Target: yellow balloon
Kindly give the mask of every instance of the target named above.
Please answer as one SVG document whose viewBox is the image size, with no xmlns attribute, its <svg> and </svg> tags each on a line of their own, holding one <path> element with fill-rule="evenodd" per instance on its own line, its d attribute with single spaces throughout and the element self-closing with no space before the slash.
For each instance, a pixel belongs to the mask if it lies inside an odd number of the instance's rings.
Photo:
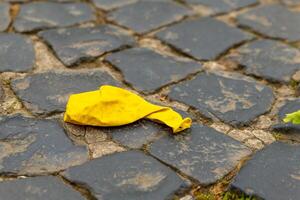
<svg viewBox="0 0 300 200">
<path fill-rule="evenodd" d="M 86 125 L 106 127 L 113 126 L 119 126 L 132 123 L 140 119 L 145 118 L 158 122 L 163 123 L 172 128 L 174 134 L 191 127 L 192 120 L 189 118 L 183 119 L 179 113 L 168 107 L 160 106 L 149 103 L 141 97 L 127 90 L 109 85 L 103 85 L 99 90 L 71 95 L 67 104 L 66 111 L 64 117 L 64 121 L 67 122 L 80 125 Z"/>
</svg>

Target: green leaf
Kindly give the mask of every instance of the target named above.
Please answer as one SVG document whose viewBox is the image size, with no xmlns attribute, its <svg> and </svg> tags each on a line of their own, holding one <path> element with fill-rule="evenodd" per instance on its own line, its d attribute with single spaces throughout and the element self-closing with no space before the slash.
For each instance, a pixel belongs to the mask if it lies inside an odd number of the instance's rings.
<svg viewBox="0 0 300 200">
<path fill-rule="evenodd" d="M 296 124 L 300 124 L 300 110 L 297 111 L 289 114 L 286 114 L 286 117 L 282 120 L 286 123 L 291 122 L 291 123 Z"/>
</svg>

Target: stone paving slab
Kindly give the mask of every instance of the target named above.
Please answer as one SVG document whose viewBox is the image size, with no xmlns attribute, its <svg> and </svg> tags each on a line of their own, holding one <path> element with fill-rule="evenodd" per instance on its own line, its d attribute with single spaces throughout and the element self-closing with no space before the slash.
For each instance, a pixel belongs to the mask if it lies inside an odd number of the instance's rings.
<svg viewBox="0 0 300 200">
<path fill-rule="evenodd" d="M 13 24 L 16 31 L 21 32 L 26 32 L 38 30 L 48 28 L 60 27 L 64 27 L 73 25 L 93 20 L 95 19 L 92 8 L 88 4 L 82 3 L 64 3 L 64 4 L 52 2 L 35 2 L 21 5 L 20 11 Z"/>
<path fill-rule="evenodd" d="M 33 69 L 35 61 L 35 53 L 31 39 L 19 34 L 11 33 L 0 33 L 0 72 L 23 72 L 28 71 Z"/>
<path fill-rule="evenodd" d="M 290 83 L 292 76 L 296 71 L 300 70 L 300 51 L 296 48 L 291 47 L 282 43 L 269 40 L 258 40 L 247 44 L 243 46 L 236 51 L 237 55 L 233 55 L 233 60 L 235 60 L 246 68 L 246 73 L 252 75 L 266 79 L 273 82 Z"/>
<path fill-rule="evenodd" d="M 6 117 L 0 117 L 0 155 L 1 153 L 0 162 L 1 166 L 0 170 L 0 174 L 34 175 L 55 172 L 65 169 L 72 166 L 81 164 L 87 161 L 89 157 L 88 151 L 86 147 L 76 145 L 69 139 L 64 130 L 56 120 L 42 120 L 24 117 L 17 115 L 18 116 Z"/>
<path fill-rule="evenodd" d="M 223 53 L 231 47 L 251 38 L 251 36 L 234 27 L 232 27 L 218 20 L 212 18 L 206 17 L 208 18 L 201 18 L 190 20 L 186 20 L 182 22 L 164 29 L 156 34 L 157 37 L 163 41 L 171 45 L 182 52 L 191 56 L 198 59 L 205 60 L 214 59 Z"/>
<path fill-rule="evenodd" d="M 122 199 L 139 200 L 164 200 L 170 198 L 179 189 L 186 186 L 186 184 L 176 173 L 153 158 L 137 151 L 130 151 L 119 153 L 93 160 L 83 165 L 71 168 L 62 173 L 63 176 L 73 182 L 79 183 L 90 189 L 93 196 L 100 200 L 118 200 Z"/>
<path fill-rule="evenodd" d="M 118 28 L 114 26 L 106 25 L 100 25 L 100 26 L 88 28 L 71 28 L 43 31 L 39 33 L 39 36 L 49 44 L 53 49 L 55 53 L 58 57 L 65 65 L 70 66 L 77 64 L 84 61 L 92 60 L 107 52 L 121 48 L 130 45 L 134 44 L 134 39 L 128 35 L 124 33 Z"/>
<path fill-rule="evenodd" d="M 249 6 L 257 4 L 259 2 L 256 0 L 213 0 L 185 0 L 187 3 L 192 5 L 193 6 L 203 6 L 207 9 L 209 9 L 211 14 L 216 14 L 225 13 L 238 9 Z"/>
<path fill-rule="evenodd" d="M 132 85 L 139 90 L 147 93 L 151 93 L 169 83 L 178 81 L 188 76 L 189 75 L 201 70 L 202 68 L 201 64 L 191 60 L 182 60 L 172 57 L 160 54 L 152 50 L 145 48 L 133 48 L 109 55 L 106 59 L 108 61 L 121 71 L 126 81 Z"/>
<path fill-rule="evenodd" d="M 0 22 L 0 31 L 5 31 L 8 27 L 10 23 L 11 20 L 10 15 L 10 5 L 8 3 L 0 2 L 0 17 L 1 15 Z"/>
<path fill-rule="evenodd" d="M 21 79 L 17 79 L 12 82 L 12 87 L 17 96 L 18 96 L 27 109 L 28 109 L 35 114 L 47 114 L 65 111 L 65 106 L 70 95 L 75 93 L 79 93 L 94 90 L 96 90 L 102 85 L 106 84 L 118 86 L 121 85 L 115 80 L 107 73 L 102 71 L 95 70 L 84 71 L 68 72 L 48 72 L 31 75 L 25 77 Z"/>
<path fill-rule="evenodd" d="M 194 124 L 191 129 L 179 135 L 173 136 L 167 135 L 156 141 L 152 144 L 149 151 L 153 155 L 164 162 L 178 169 L 182 172 L 198 181 L 203 185 L 208 185 L 217 181 L 234 169 L 241 160 L 251 154 L 251 151 L 241 143 L 213 129 L 206 126 L 198 125 Z"/>
<path fill-rule="evenodd" d="M 167 131 L 164 127 L 154 122 L 147 120 L 140 120 L 140 121 L 127 125 L 119 127 L 105 128 L 101 128 L 100 130 L 109 135 L 110 135 L 113 140 L 127 147 L 135 149 L 142 148 L 144 144 L 146 144 L 152 141 L 160 136 L 162 132 Z"/>
<path fill-rule="evenodd" d="M 298 200 L 300 195 L 300 145 L 291 145 L 279 142 L 275 142 L 264 149 L 255 154 L 253 158 L 247 162 L 245 166 L 241 170 L 238 174 L 231 186 L 244 192 L 249 195 L 254 195 L 266 200 L 281 200 L 285 199 L 294 200 Z"/>
<path fill-rule="evenodd" d="M 164 1 L 157 0 L 153 1 L 140 1 L 122 7 L 116 10 L 109 13 L 108 15 L 108 19 L 112 20 L 123 26 L 127 27 L 133 30 L 138 33 L 144 33 L 170 23 L 176 21 L 180 19 L 184 16 L 189 14 L 191 12 L 185 7 L 181 6 L 181 5 L 171 1 Z"/>
<path fill-rule="evenodd" d="M 69 200 L 84 200 L 85 198 L 81 196 L 79 192 L 74 191 L 71 187 L 64 184 L 59 178 L 48 176 L 38 177 L 29 178 L 7 181 L 0 182 L 0 193 L 1 199 L 6 200 L 19 200 L 23 199 L 34 200 L 42 200 L 40 199 L 49 200 L 56 200 L 60 199 Z"/>
<path fill-rule="evenodd" d="M 281 0 L 284 4 L 292 6 L 295 6 L 300 5 L 300 1 L 298 0 Z"/>
<path fill-rule="evenodd" d="M 117 8 L 133 3 L 137 2 L 139 0 L 112 0 L 114 1 L 110 0 L 92 0 L 96 7 L 107 10 L 109 10 Z"/>
<path fill-rule="evenodd" d="M 270 4 L 272 5 L 267 5 L 259 7 L 252 9 L 247 12 L 242 14 L 237 17 L 237 21 L 240 25 L 249 27 L 254 30 L 265 35 L 275 38 L 279 38 L 284 39 L 291 41 L 295 41 L 300 40 L 300 12 L 292 11 L 285 7 L 280 5 L 274 4 Z"/>
<path fill-rule="evenodd" d="M 202 73 L 196 76 L 194 79 L 177 84 L 171 87 L 171 90 L 168 96 L 173 100 L 176 100 L 192 106 L 199 110 L 200 113 L 209 118 L 213 118 L 215 117 L 229 124 L 237 126 L 248 124 L 257 117 L 270 109 L 274 99 L 273 93 L 271 88 L 260 83 L 251 78 L 233 73 L 227 73 L 223 72 L 222 74 L 212 73 Z"/>
</svg>

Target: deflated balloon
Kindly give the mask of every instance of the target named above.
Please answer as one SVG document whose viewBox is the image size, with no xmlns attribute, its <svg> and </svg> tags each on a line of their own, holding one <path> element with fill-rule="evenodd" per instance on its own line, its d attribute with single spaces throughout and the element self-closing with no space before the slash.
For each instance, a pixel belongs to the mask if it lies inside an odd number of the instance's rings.
<svg viewBox="0 0 300 200">
<path fill-rule="evenodd" d="M 99 90 L 76 94 L 71 95 L 67 104 L 66 111 L 64 117 L 65 122 L 82 125 L 101 126 L 101 127 L 118 126 L 129 124 L 143 118 L 146 118 L 158 122 L 163 123 L 172 128 L 173 133 L 177 133 L 191 126 L 192 120 L 188 118 L 183 119 L 180 114 L 168 107 L 165 107 L 152 104 L 148 102 L 141 97 L 127 90 L 109 85 L 103 85 Z"/>
</svg>

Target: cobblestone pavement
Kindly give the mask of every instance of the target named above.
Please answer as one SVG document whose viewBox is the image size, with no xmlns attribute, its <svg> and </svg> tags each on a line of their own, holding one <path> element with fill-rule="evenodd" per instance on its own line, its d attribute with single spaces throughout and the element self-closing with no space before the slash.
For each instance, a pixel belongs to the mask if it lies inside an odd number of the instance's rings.
<svg viewBox="0 0 300 200">
<path fill-rule="evenodd" d="M 281 123 L 285 114 L 300 109 L 299 87 L 300 75 L 300 0 L 85 0 L 57 0 L 41 1 L 19 0 L 0 0 L 0 200 L 40 199 L 49 200 L 96 200 L 220 200 L 241 199 L 300 200 L 300 126 Z M 193 128 L 173 137 L 168 128 L 153 122 L 142 120 L 127 126 L 112 128 L 100 128 L 79 126 L 63 123 L 62 118 L 66 103 L 70 94 L 93 90 L 104 84 L 115 85 L 134 91 L 153 103 L 171 106 L 184 115 L 193 118 Z"/>
</svg>

